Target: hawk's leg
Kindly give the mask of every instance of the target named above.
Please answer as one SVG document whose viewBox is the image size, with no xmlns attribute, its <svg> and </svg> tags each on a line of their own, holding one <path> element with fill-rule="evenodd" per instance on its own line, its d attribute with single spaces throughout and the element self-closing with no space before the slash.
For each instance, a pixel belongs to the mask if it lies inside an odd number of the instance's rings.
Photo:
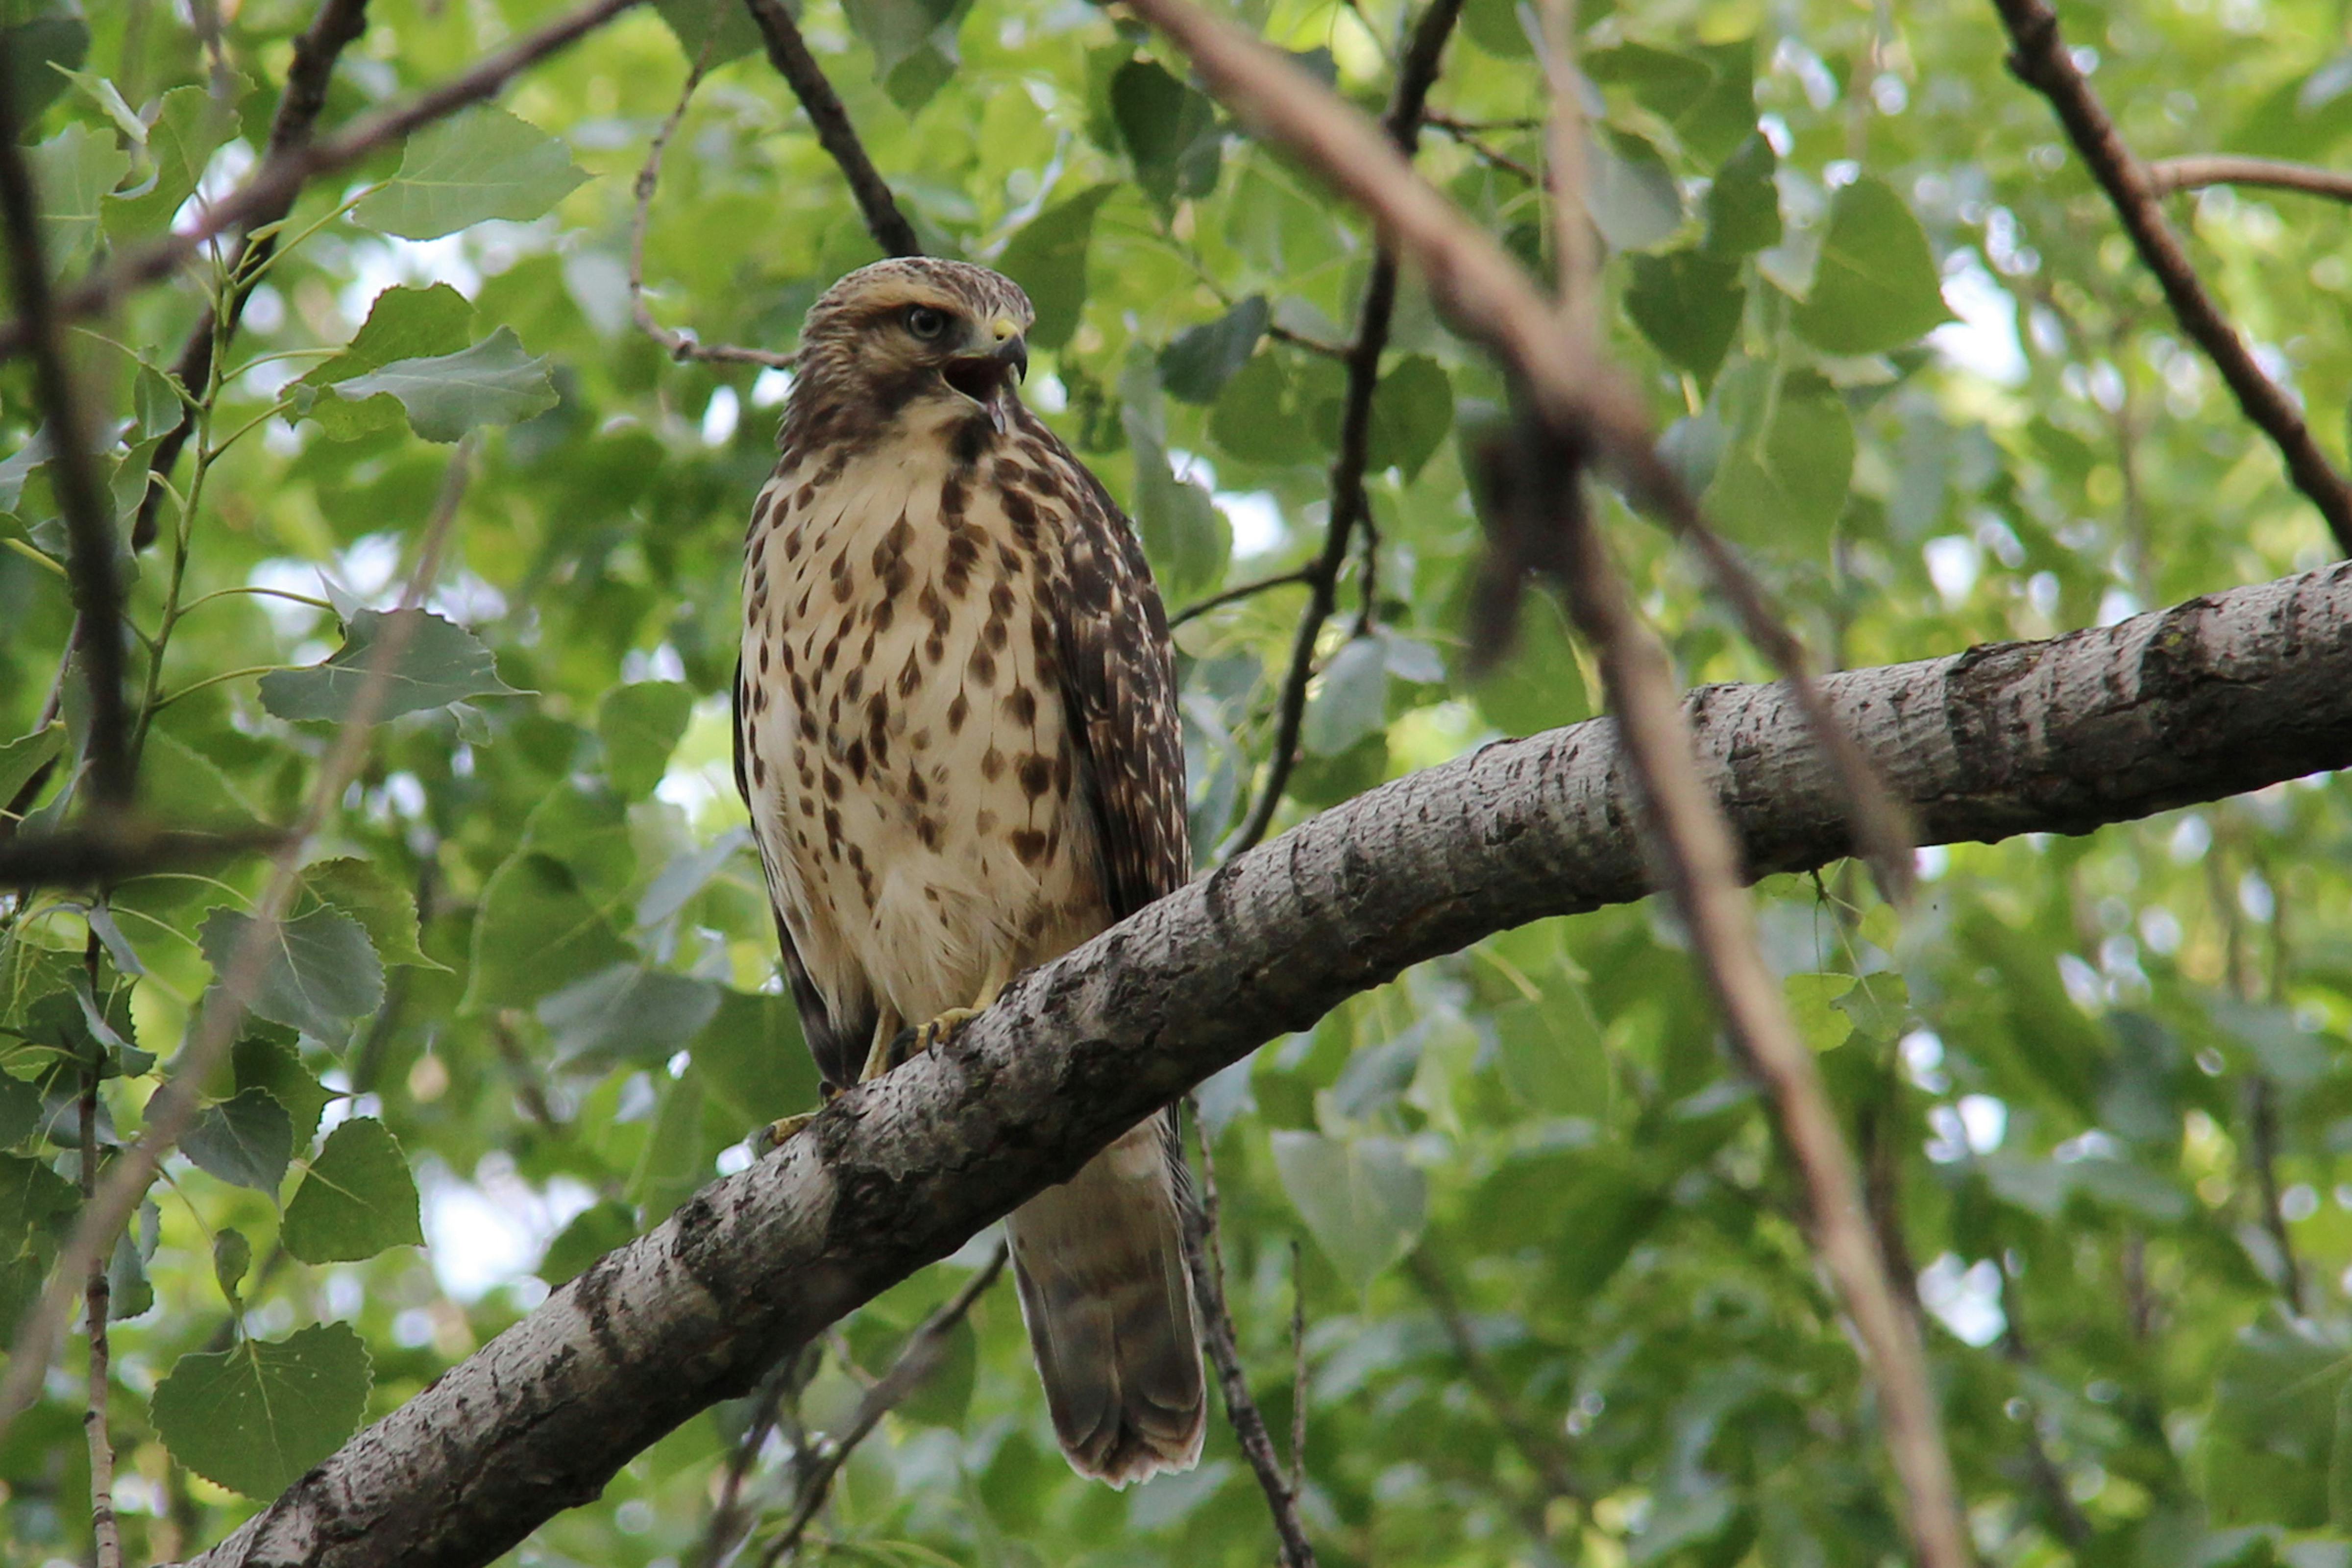
<svg viewBox="0 0 2352 1568">
<path fill-rule="evenodd" d="M 877 1060 L 869 1058 L 866 1075 L 872 1078 L 947 1041 L 996 1001 L 1013 975 L 1010 964 L 1001 961 L 990 971 L 971 1006 L 951 1008 L 923 1024 L 897 1032 L 877 1067 Z M 877 1033 L 877 1047 L 882 1038 Z"/>
<path fill-rule="evenodd" d="M 752 1139 L 755 1152 L 763 1155 L 775 1150 L 814 1120 L 817 1110 L 785 1116 L 757 1131 Z M 866 1068 L 859 1081 L 879 1076 L 873 1064 L 877 1058 L 887 1056 L 890 1041 L 903 1033 L 897 1014 L 885 1006 L 879 1011 L 869 1050 Z M 821 1107 L 831 1102 L 843 1090 L 831 1081 L 820 1081 Z"/>
</svg>

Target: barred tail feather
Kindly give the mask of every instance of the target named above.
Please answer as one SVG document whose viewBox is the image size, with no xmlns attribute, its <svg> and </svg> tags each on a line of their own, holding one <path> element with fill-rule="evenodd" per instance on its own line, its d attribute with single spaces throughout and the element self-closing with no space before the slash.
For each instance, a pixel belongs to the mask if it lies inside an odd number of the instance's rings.
<svg viewBox="0 0 2352 1568">
<path fill-rule="evenodd" d="M 1199 1458 L 1205 1425 L 1204 1385 L 1181 1244 L 1179 1179 L 1158 1117 L 1124 1137 L 1063 1185 L 1050 1189 L 1016 1211 L 1007 1223 L 1019 1295 L 1057 1436 L 1074 1470 L 1118 1488 L 1161 1472 L 1190 1470 Z"/>
</svg>

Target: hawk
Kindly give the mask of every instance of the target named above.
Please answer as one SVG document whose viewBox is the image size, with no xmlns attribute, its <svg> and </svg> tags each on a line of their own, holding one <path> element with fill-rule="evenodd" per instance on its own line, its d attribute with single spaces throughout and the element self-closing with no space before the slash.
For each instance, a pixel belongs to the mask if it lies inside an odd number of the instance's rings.
<svg viewBox="0 0 2352 1568">
<path fill-rule="evenodd" d="M 926 1048 L 991 1004 L 1014 973 L 1064 952 L 1183 883 L 1191 871 L 1183 764 L 1169 624 L 1131 526 L 1098 481 L 1018 398 L 1033 306 L 1013 281 L 979 266 L 921 258 L 884 260 L 845 276 L 813 305 L 803 328 L 774 472 L 758 496 L 747 533 L 735 734 L 737 778 L 753 824 L 791 991 L 829 1094 L 887 1069 L 905 1047 Z M 1188 1194 L 1171 1110 L 1133 1129 L 1072 1178 L 1024 1204 L 1006 1222 L 1020 1299 L 1058 1439 L 1074 1469 L 1117 1486 L 1196 1463 L 1206 1410 L 1179 1223 Z"/>
</svg>

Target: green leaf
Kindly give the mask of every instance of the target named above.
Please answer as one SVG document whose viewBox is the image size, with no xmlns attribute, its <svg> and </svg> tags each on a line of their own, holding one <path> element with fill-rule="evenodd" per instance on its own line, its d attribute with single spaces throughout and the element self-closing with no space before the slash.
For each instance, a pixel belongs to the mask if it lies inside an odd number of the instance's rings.
<svg viewBox="0 0 2352 1568">
<path fill-rule="evenodd" d="M 1142 541 L 1166 594 L 1180 596 L 1206 590 L 1222 579 L 1230 556 L 1232 530 L 1205 489 L 1195 480 L 1176 476 L 1160 439 L 1165 417 L 1156 374 L 1149 361 L 1137 360 L 1121 379 L 1122 422 L 1134 453 L 1136 523 Z"/>
<path fill-rule="evenodd" d="M 0 68 L 9 74 L 11 97 L 20 126 L 36 126 L 46 108 L 69 88 L 68 78 L 53 67 L 79 69 L 87 57 L 90 36 L 88 23 L 75 15 L 37 16 L 0 28 Z"/>
<path fill-rule="evenodd" d="M 688 62 L 701 61 L 707 71 L 763 47 L 761 36 L 748 6 L 736 0 L 656 0 L 655 9 L 671 31 Z"/>
<path fill-rule="evenodd" d="M 1610 1066 L 1605 1039 L 1581 988 L 1560 977 L 1545 983 L 1540 999 L 1504 1005 L 1494 1012 L 1503 1080 L 1517 1101 L 1550 1115 L 1598 1118 L 1606 1112 L 1611 1094 Z"/>
<path fill-rule="evenodd" d="M 1135 168 L 1138 184 L 1164 206 L 1179 195 L 1200 196 L 1214 187 L 1222 153 L 1213 102 L 1151 60 L 1130 60 L 1113 74 L 1108 91 L 1113 119 Z"/>
<path fill-rule="evenodd" d="M 1673 235 L 1684 218 L 1679 187 L 1661 155 L 1645 140 L 1627 132 L 1607 131 L 1589 142 L 1589 205 L 1593 222 L 1612 251 L 1644 250 Z"/>
<path fill-rule="evenodd" d="M 607 1199 L 592 1205 L 573 1217 L 551 1242 L 535 1272 L 550 1287 L 559 1286 L 576 1276 L 605 1254 L 633 1240 L 637 1233 L 635 1212 L 629 1205 Z"/>
<path fill-rule="evenodd" d="M 1756 119 L 1753 101 L 1754 42 L 1751 38 L 1672 51 L 1636 43 L 1591 51 L 1579 62 L 1593 82 L 1628 86 L 1638 102 L 1672 126 L 1682 144 L 1705 163 L 1718 162 L 1755 130 Z"/>
<path fill-rule="evenodd" d="M 957 64 L 954 28 L 971 0 L 847 0 L 843 8 L 853 30 L 875 55 L 877 78 L 896 105 L 909 114 L 920 108 L 951 75 Z"/>
<path fill-rule="evenodd" d="M 1907 345 L 1938 324 L 1954 319 L 1943 301 L 1937 271 L 1925 235 L 1900 196 L 1881 179 L 1865 176 L 1840 189 L 1834 197 L 1810 297 L 1792 313 L 1792 323 L 1804 340 L 1827 353 L 1846 355 L 1869 354 Z"/>
<path fill-rule="evenodd" d="M 152 187 L 137 195 L 110 197 L 105 215 L 109 232 L 127 237 L 163 229 L 196 188 L 214 153 L 239 131 L 239 119 L 233 98 L 217 96 L 208 88 L 192 85 L 172 89 L 162 96 L 153 124 L 147 129 L 145 144 L 152 173 Z"/>
<path fill-rule="evenodd" d="M 1759 395 L 1752 417 L 1733 432 L 1720 458 L 1704 502 L 1721 528 L 1737 538 L 1793 553 L 1821 553 L 1844 505 L 1854 460 L 1854 435 L 1850 416 L 1834 386 L 1816 371 L 1790 370 Z"/>
<path fill-rule="evenodd" d="M 1562 612 L 1550 595 L 1530 595 L 1522 605 L 1517 639 L 1507 655 L 1471 687 L 1471 694 L 1480 713 L 1503 734 L 1529 736 L 1590 718 L 1594 712 Z"/>
<path fill-rule="evenodd" d="M 1285 363 L 1288 356 L 1269 353 L 1254 356 L 1226 383 L 1211 412 L 1209 430 L 1220 449 L 1244 461 L 1276 466 L 1320 463 L 1333 444 L 1322 432 L 1320 412 L 1327 402 L 1335 407 L 1342 387 L 1342 372 L 1319 361 L 1304 364 Z"/>
<path fill-rule="evenodd" d="M 1159 354 L 1159 367 L 1162 384 L 1169 395 L 1192 404 L 1212 404 L 1229 381 L 1249 362 L 1269 322 L 1270 311 L 1264 295 L 1251 295 L 1214 321 L 1190 328 L 1176 336 Z"/>
<path fill-rule="evenodd" d="M 1389 1138 L 1332 1139 L 1312 1131 L 1279 1131 L 1271 1133 L 1273 1152 L 1284 1189 L 1326 1257 L 1359 1293 L 1411 1249 L 1420 1235 L 1426 1217 L 1426 1186 L 1421 1172 L 1408 1162 L 1403 1144 Z"/>
<path fill-rule="evenodd" d="M 501 327 L 484 342 L 453 353 L 394 361 L 378 369 L 334 384 L 329 390 L 339 399 L 354 403 L 387 394 L 402 405 L 415 434 L 428 440 L 448 444 L 481 425 L 512 425 L 552 409 L 560 400 L 548 376 L 548 360 L 529 356 L 510 328 Z"/>
<path fill-rule="evenodd" d="M 1321 673 L 1318 688 L 1301 724 L 1300 738 L 1307 752 L 1329 758 L 1340 754 L 1385 722 L 1388 676 L 1386 652 L 1378 637 L 1363 637 L 1352 639 L 1334 654 Z"/>
<path fill-rule="evenodd" d="M 301 1063 L 293 1047 L 260 1033 L 249 1033 L 232 1048 L 232 1066 L 237 1090 L 266 1090 L 288 1113 L 295 1147 L 307 1148 L 315 1134 L 325 1106 L 334 1098 Z"/>
<path fill-rule="evenodd" d="M 53 279 L 79 269 L 87 262 L 99 238 L 101 202 L 130 169 L 131 156 L 117 148 L 113 136 L 76 121 L 25 153 L 39 191 L 42 237 L 48 268 Z"/>
<path fill-rule="evenodd" d="M 935 1356 L 929 1370 L 898 1408 L 897 1415 L 908 1421 L 961 1430 L 964 1424 L 977 1376 L 980 1348 L 978 1335 L 968 1314 L 955 1321 L 934 1347 Z"/>
<path fill-rule="evenodd" d="M 198 1167 L 223 1181 L 275 1195 L 289 1162 L 293 1146 L 293 1129 L 288 1110 L 266 1089 L 249 1089 L 206 1110 L 190 1127 L 180 1146 Z"/>
<path fill-rule="evenodd" d="M 1738 263 L 1698 250 L 1684 249 L 1659 255 L 1637 255 L 1632 258 L 1632 279 L 1624 297 L 1627 312 L 1660 353 L 1671 363 L 1708 382 L 1721 363 L 1738 330 L 1747 302 Z"/>
<path fill-rule="evenodd" d="M 818 1104 L 820 1090 L 815 1068 L 804 1044 L 798 1014 L 789 997 L 730 990 L 722 994 L 717 1013 L 690 1047 L 695 1069 L 710 1092 L 745 1131 Z"/>
<path fill-rule="evenodd" d="M 604 912 L 564 863 L 539 851 L 523 851 L 509 858 L 487 883 L 475 925 L 472 965 L 464 1010 L 474 1011 L 495 1006 L 529 1006 L 551 992 L 628 960 L 631 952 L 614 931 Z"/>
<path fill-rule="evenodd" d="M 1510 0 L 1465 0 L 1461 16 L 1462 29 L 1484 50 L 1504 59 L 1528 59 L 1533 53 L 1528 35 L 1521 25 L 1518 7 Z"/>
<path fill-rule="evenodd" d="M 1454 410 L 1452 382 L 1436 360 L 1425 355 L 1411 355 L 1400 361 L 1379 382 L 1374 394 L 1368 439 L 1368 468 L 1377 473 L 1393 466 L 1402 469 L 1408 483 L 1413 481 L 1453 429 Z"/>
<path fill-rule="evenodd" d="M 336 909 L 321 908 L 280 922 L 258 985 L 246 1004 L 258 1016 L 303 1031 L 323 1043 L 337 1046 L 348 1037 L 352 1021 L 373 1014 L 383 1002 L 383 968 L 362 926 Z M 201 951 L 223 984 L 226 983 L 234 956 L 253 920 L 247 914 L 220 907 L 208 913 L 197 935 Z"/>
<path fill-rule="evenodd" d="M 59 754 L 66 738 L 66 727 L 61 721 L 54 721 L 43 728 L 0 746 L 0 806 L 7 805 L 33 775 Z"/>
<path fill-rule="evenodd" d="M 604 750 L 606 775 L 622 796 L 633 800 L 647 797 L 661 780 L 672 754 L 691 720 L 695 699 L 694 689 L 681 682 L 641 681 L 614 688 L 599 701 L 595 727 Z"/>
<path fill-rule="evenodd" d="M 588 177 L 572 163 L 564 143 L 500 109 L 482 106 L 463 110 L 420 132 L 407 142 L 398 175 L 358 204 L 352 216 L 361 225 L 410 239 L 432 239 L 492 218 L 526 222 L 541 217 Z"/>
<path fill-rule="evenodd" d="M 218 1485 L 262 1500 L 277 1496 L 337 1447 L 358 1426 L 373 1382 L 369 1352 L 348 1323 L 330 1322 L 299 1331 L 281 1342 L 246 1341 L 223 1352 L 184 1354 L 155 1390 L 151 1413 L 155 1429 L 176 1460 Z"/>
<path fill-rule="evenodd" d="M 2339 1537 L 2352 1532 L 2352 1378 L 2347 1378 L 2337 1392 L 2335 1416 L 2335 1426 L 2328 1469 L 2328 1525 Z"/>
<path fill-rule="evenodd" d="M 0 1070 L 0 1150 L 14 1145 L 32 1135 L 40 1123 L 43 1109 L 42 1096 L 33 1084 Z"/>
<path fill-rule="evenodd" d="M 243 1233 L 234 1228 L 225 1227 L 214 1235 L 212 1253 L 215 1279 L 225 1298 L 234 1305 L 238 1301 L 239 1288 L 249 1271 L 251 1261 L 251 1246 Z"/>
<path fill-rule="evenodd" d="M 1096 213 L 1118 187 L 1106 184 L 1092 186 L 1039 213 L 1013 236 L 997 263 L 998 269 L 1019 284 L 1030 297 L 1037 317 L 1027 338 L 1036 347 L 1058 350 L 1076 331 L 1087 295 L 1087 258 Z"/>
<path fill-rule="evenodd" d="M 40 1161 L 0 1154 L 0 1331 L 13 1335 L 24 1311 L 40 1292 L 79 1198 L 74 1186 Z"/>
<path fill-rule="evenodd" d="M 392 1132 L 380 1121 L 356 1117 L 335 1127 L 286 1207 L 280 1237 L 289 1253 L 308 1263 L 363 1260 L 396 1246 L 423 1245 L 417 1193 L 408 1165 Z"/>
<path fill-rule="evenodd" d="M 1784 995 L 1799 1034 L 1816 1053 L 1826 1052 L 1844 1044 L 1853 1033 L 1852 1023 L 1835 1005 L 1856 985 L 1853 975 L 1832 973 L 1790 974 L 1783 980 Z"/>
<path fill-rule="evenodd" d="M 719 1011 L 722 988 L 714 982 L 625 963 L 588 977 L 546 997 L 538 1005 L 538 1016 L 552 1034 L 557 1063 L 572 1069 L 599 1073 L 622 1061 L 659 1064 L 693 1040 Z"/>
<path fill-rule="evenodd" d="M 316 366 L 287 389 L 297 414 L 315 420 L 329 437 L 346 440 L 373 430 L 395 427 L 406 416 L 399 400 L 384 391 L 358 400 L 343 393 L 321 396 L 329 389 L 397 362 L 449 355 L 468 347 L 475 309 L 457 289 L 443 282 L 422 288 L 397 286 L 382 290 L 372 304 L 367 320 L 341 353 Z"/>
<path fill-rule="evenodd" d="M 371 862 L 352 856 L 303 866 L 299 874 L 301 889 L 317 901 L 341 910 L 360 922 L 383 963 L 428 968 L 447 973 L 447 967 L 424 954 L 418 945 L 420 925 L 414 893 L 394 883 Z"/>
<path fill-rule="evenodd" d="M 392 626 L 406 624 L 406 642 L 383 680 L 376 721 L 486 696 L 525 695 L 499 679 L 492 654 L 468 631 L 426 610 L 384 612 L 360 610 L 350 618 L 343 647 L 317 666 L 265 675 L 259 684 L 264 708 L 277 718 L 298 721 L 341 722 L 367 680 L 375 646 Z"/>
<path fill-rule="evenodd" d="M 1780 244 L 1782 233 L 1776 180 L 1777 158 L 1770 144 L 1759 132 L 1747 136 L 1714 175 L 1705 205 L 1706 226 L 1705 247 L 1710 254 L 1725 258 L 1739 258 Z"/>
<path fill-rule="evenodd" d="M 710 1165 L 700 1142 L 705 1097 L 702 1073 L 693 1070 L 662 1084 L 654 1121 L 626 1188 L 627 1198 L 640 1205 L 650 1219 L 664 1218 L 711 1177 Z"/>
</svg>

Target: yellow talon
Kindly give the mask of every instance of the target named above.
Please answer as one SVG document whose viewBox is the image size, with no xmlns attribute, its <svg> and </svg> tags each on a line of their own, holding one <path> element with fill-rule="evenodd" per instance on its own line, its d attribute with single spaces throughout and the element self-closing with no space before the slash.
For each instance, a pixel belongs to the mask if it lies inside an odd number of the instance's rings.
<svg viewBox="0 0 2352 1568">
<path fill-rule="evenodd" d="M 751 1139 L 755 1156 L 762 1157 L 776 1151 L 788 1140 L 801 1131 L 815 1118 L 816 1112 L 804 1112 L 781 1118 L 756 1131 Z"/>
</svg>

